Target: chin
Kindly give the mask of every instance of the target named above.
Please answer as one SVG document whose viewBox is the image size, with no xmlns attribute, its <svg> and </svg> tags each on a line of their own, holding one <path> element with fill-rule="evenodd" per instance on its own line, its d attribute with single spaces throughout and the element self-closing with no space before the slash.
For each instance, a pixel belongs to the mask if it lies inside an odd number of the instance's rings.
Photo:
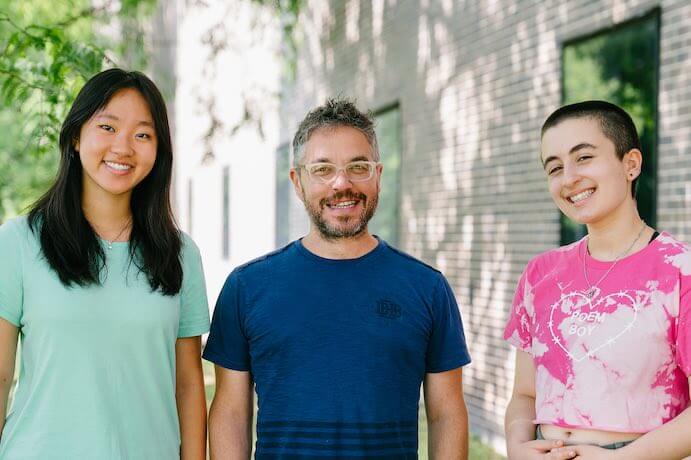
<svg viewBox="0 0 691 460">
<path fill-rule="evenodd" d="M 579 224 L 584 225 L 588 225 L 597 223 L 605 217 L 607 217 L 603 215 L 567 215 L 571 220 Z"/>
</svg>

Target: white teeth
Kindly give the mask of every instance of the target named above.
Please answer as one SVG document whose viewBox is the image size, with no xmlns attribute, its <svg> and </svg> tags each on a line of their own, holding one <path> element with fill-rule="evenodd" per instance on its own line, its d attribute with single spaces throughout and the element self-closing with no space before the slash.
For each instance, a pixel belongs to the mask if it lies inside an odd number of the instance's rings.
<svg viewBox="0 0 691 460">
<path fill-rule="evenodd" d="M 348 207 L 353 206 L 356 204 L 356 201 L 346 201 L 348 202 L 343 202 L 331 205 L 332 208 L 344 208 Z"/>
<path fill-rule="evenodd" d="M 128 170 L 132 168 L 130 165 L 122 164 L 108 161 L 104 161 L 106 165 L 113 169 L 124 171 L 124 170 Z"/>
<path fill-rule="evenodd" d="M 571 202 L 575 203 L 583 200 L 590 196 L 594 191 L 593 189 L 589 189 L 589 190 L 584 191 L 570 197 L 569 198 Z"/>
</svg>

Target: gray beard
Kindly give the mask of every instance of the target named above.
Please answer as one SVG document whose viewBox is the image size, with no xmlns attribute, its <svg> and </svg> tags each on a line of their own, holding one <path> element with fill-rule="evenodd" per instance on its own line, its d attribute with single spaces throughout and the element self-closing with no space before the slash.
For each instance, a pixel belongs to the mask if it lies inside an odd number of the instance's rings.
<svg viewBox="0 0 691 460">
<path fill-rule="evenodd" d="M 367 197 L 357 196 L 364 204 L 363 210 L 359 216 L 354 219 L 350 218 L 343 222 L 344 225 L 335 226 L 328 223 L 322 218 L 322 210 L 325 204 L 320 203 L 320 208 L 315 208 L 310 205 L 303 193 L 303 202 L 312 223 L 317 229 L 322 237 L 327 240 L 334 240 L 357 237 L 366 231 L 368 223 L 374 215 L 378 204 L 378 194 L 369 199 Z M 357 222 L 353 225 L 347 225 L 354 220 Z"/>
</svg>

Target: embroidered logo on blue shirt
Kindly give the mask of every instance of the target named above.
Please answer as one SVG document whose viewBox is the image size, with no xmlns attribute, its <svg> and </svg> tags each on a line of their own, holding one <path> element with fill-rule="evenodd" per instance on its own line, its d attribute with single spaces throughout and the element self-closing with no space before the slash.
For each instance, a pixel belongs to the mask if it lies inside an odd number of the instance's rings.
<svg viewBox="0 0 691 460">
<path fill-rule="evenodd" d="M 384 318 L 391 319 L 396 319 L 400 317 L 402 313 L 401 307 L 393 302 L 385 299 L 382 299 L 377 302 L 376 310 L 378 315 Z"/>
</svg>

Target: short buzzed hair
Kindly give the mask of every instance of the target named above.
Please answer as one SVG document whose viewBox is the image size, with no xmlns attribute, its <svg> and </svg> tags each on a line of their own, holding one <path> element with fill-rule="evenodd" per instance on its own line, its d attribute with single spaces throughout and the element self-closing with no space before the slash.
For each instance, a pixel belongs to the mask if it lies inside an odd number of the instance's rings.
<svg viewBox="0 0 691 460">
<path fill-rule="evenodd" d="M 364 113 L 357 109 L 353 101 L 343 98 L 330 98 L 322 105 L 310 111 L 301 122 L 292 141 L 293 155 L 293 167 L 298 168 L 304 154 L 304 146 L 315 131 L 323 128 L 350 127 L 357 129 L 365 136 L 372 150 L 373 160 L 379 161 L 380 156 L 373 118 L 371 112 Z"/>
<path fill-rule="evenodd" d="M 628 113 L 620 107 L 612 103 L 599 100 L 590 100 L 562 106 L 552 113 L 545 121 L 541 130 L 541 139 L 547 131 L 568 119 L 587 118 L 595 120 L 599 123 L 602 133 L 614 144 L 616 156 L 621 160 L 627 152 L 633 149 L 641 150 L 639 137 L 634 122 Z M 635 197 L 637 177 L 632 183 L 632 193 Z"/>
</svg>

